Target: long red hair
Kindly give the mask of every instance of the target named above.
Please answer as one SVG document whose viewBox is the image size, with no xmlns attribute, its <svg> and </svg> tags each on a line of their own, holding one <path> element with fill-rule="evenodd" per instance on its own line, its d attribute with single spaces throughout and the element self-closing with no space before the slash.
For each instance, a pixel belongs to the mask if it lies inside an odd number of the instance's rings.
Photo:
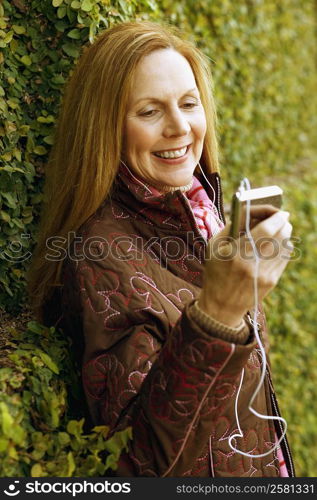
<svg viewBox="0 0 317 500">
<path fill-rule="evenodd" d="M 45 259 L 47 251 L 46 242 L 49 237 L 56 236 L 65 240 L 64 247 L 67 248 L 69 231 L 75 232 L 102 203 L 110 191 L 119 167 L 125 116 L 127 101 L 133 82 L 135 70 L 141 58 L 158 49 L 171 48 L 177 51 L 187 59 L 193 71 L 207 118 L 207 128 L 201 162 L 205 171 L 218 171 L 218 158 L 216 132 L 216 114 L 212 88 L 212 79 L 207 58 L 190 42 L 182 38 L 177 29 L 146 21 L 121 23 L 101 33 L 91 46 L 85 48 L 67 84 L 61 106 L 53 145 L 47 166 L 43 208 L 37 243 L 28 276 L 30 300 L 38 319 L 42 320 L 42 307 L 57 286 L 61 286 L 60 280 L 62 261 L 56 262 Z"/>
</svg>

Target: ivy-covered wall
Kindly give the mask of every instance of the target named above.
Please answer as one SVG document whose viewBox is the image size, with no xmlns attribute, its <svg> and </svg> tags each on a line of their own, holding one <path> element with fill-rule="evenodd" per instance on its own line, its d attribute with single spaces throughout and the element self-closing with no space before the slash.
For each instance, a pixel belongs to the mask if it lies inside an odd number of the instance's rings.
<svg viewBox="0 0 317 500">
<path fill-rule="evenodd" d="M 23 273 L 30 257 L 42 196 L 42 181 L 45 163 L 52 141 L 52 132 L 63 86 L 83 44 L 93 40 L 95 33 L 125 19 L 144 18 L 167 21 L 179 26 L 192 37 L 210 58 L 215 80 L 215 89 L 220 120 L 220 134 L 224 183 L 231 189 L 243 173 L 249 175 L 251 180 L 259 183 L 263 177 L 276 172 L 287 174 L 289 166 L 309 153 L 316 141 L 316 54 L 314 30 L 314 2 L 256 0 L 230 1 L 185 0 L 177 2 L 169 0 L 35 0 L 3 0 L 0 4 L 0 61 L 1 65 L 0 110 L 2 121 L 0 129 L 0 180 L 1 190 L 0 221 L 1 225 L 0 246 L 0 296 L 2 304 L 12 310 L 17 309 L 23 297 Z"/>
<path fill-rule="evenodd" d="M 0 305 L 15 315 L 23 308 L 25 297 L 24 275 L 34 245 L 42 197 L 43 176 L 48 153 L 52 142 L 52 133 L 64 84 L 84 43 L 90 43 L 97 32 L 123 20 L 136 18 L 167 21 L 182 28 L 209 57 L 214 76 L 216 98 L 218 107 L 222 173 L 225 191 L 225 200 L 229 202 L 233 188 L 241 177 L 247 175 L 254 186 L 276 180 L 285 190 L 285 208 L 291 211 L 301 257 L 291 263 L 278 288 L 267 301 L 268 322 L 271 328 L 272 358 L 281 408 L 289 424 L 289 433 L 299 475 L 315 476 L 317 471 L 317 413 L 313 403 L 317 398 L 316 382 L 317 369 L 312 361 L 317 349 L 315 344 L 317 269 L 316 221 L 317 209 L 314 193 L 317 184 L 316 169 L 317 120 L 316 73 L 317 58 L 315 25 L 317 16 L 314 0 L 299 2 L 295 0 L 241 0 L 237 2 L 225 0 L 61 0 L 1 0 L 0 5 L 0 223 Z"/>
</svg>

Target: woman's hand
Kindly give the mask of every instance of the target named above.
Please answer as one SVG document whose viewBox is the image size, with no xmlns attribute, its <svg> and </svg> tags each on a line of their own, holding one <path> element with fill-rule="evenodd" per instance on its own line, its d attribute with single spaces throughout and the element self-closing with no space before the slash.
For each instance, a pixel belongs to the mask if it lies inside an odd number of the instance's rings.
<svg viewBox="0 0 317 500">
<path fill-rule="evenodd" d="M 221 232 L 209 241 L 206 257 L 203 286 L 198 302 L 200 308 L 215 319 L 229 326 L 235 327 L 239 325 L 245 313 L 254 306 L 254 290 L 255 262 L 254 253 L 250 242 L 245 234 L 234 240 L 229 237 L 230 227 L 230 222 Z M 251 234 L 256 245 L 260 257 L 257 283 L 258 289 L 258 296 L 259 302 L 275 287 L 289 260 L 293 248 L 290 239 L 292 231 L 292 226 L 288 221 L 289 213 L 277 209 L 272 206 L 265 205 L 251 207 L 250 211 L 251 221 Z"/>
</svg>

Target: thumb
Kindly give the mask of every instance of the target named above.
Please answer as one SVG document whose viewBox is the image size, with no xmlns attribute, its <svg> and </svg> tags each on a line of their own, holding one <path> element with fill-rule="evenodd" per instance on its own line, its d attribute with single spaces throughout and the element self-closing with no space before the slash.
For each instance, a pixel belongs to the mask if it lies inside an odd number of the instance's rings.
<svg viewBox="0 0 317 500">
<path fill-rule="evenodd" d="M 232 245 L 233 241 L 236 244 L 235 240 L 230 236 L 231 222 L 227 222 L 225 227 L 209 240 L 207 248 L 207 254 L 208 258 L 213 259 L 219 259 L 226 258 L 226 260 L 231 256 L 232 258 Z"/>
</svg>

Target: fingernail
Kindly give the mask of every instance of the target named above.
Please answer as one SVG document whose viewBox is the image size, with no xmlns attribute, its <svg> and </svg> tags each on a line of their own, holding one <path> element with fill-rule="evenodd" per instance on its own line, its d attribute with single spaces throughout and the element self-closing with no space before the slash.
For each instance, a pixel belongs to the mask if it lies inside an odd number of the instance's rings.
<svg viewBox="0 0 317 500">
<path fill-rule="evenodd" d="M 282 215 L 283 217 L 288 218 L 290 216 L 290 212 L 282 210 L 281 209 L 278 213 Z"/>
</svg>

